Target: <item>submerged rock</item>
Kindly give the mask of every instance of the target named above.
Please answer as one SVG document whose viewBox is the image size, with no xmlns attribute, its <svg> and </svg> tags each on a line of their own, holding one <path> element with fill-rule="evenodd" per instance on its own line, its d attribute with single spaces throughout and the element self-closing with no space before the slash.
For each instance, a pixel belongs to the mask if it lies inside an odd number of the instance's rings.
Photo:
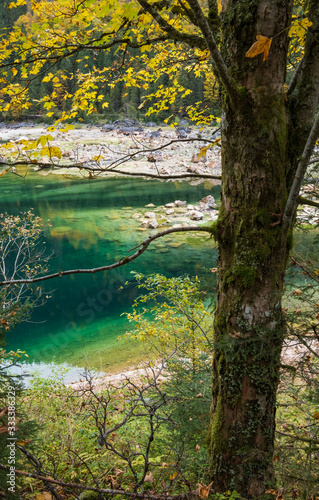
<svg viewBox="0 0 319 500">
<path fill-rule="evenodd" d="M 190 219 L 193 220 L 201 220 L 204 216 L 204 214 L 202 212 L 198 211 L 194 211 L 190 213 Z"/>
<path fill-rule="evenodd" d="M 155 219 L 151 220 L 148 224 L 148 227 L 152 229 L 155 229 L 159 227 L 159 225 L 157 221 L 155 220 L 157 219 Z"/>
<path fill-rule="evenodd" d="M 156 219 L 156 215 L 155 212 L 146 212 L 144 215 L 144 217 L 151 219 Z"/>
</svg>

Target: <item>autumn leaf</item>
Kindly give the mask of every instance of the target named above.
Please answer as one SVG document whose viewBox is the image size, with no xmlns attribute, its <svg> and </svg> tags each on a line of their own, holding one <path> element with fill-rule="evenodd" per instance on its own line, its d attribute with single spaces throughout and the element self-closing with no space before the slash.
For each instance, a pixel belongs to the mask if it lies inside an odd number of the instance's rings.
<svg viewBox="0 0 319 500">
<path fill-rule="evenodd" d="M 152 483 L 154 482 L 154 478 L 152 473 L 150 470 L 149 474 L 146 475 L 144 479 L 144 482 L 148 482 Z"/>
<path fill-rule="evenodd" d="M 256 38 L 257 40 L 250 48 L 246 53 L 246 57 L 252 58 L 264 52 L 264 56 L 263 61 L 266 61 L 268 57 L 269 52 L 272 40 L 272 38 L 269 38 L 261 35 L 257 35 Z"/>
<path fill-rule="evenodd" d="M 198 489 L 197 491 L 200 498 L 204 498 L 208 497 L 211 488 L 213 484 L 213 482 L 211 482 L 208 486 L 204 485 L 202 485 L 198 483 Z"/>
<path fill-rule="evenodd" d="M 317 420 L 319 420 L 319 412 L 317 412 L 313 414 L 313 418 Z"/>
</svg>

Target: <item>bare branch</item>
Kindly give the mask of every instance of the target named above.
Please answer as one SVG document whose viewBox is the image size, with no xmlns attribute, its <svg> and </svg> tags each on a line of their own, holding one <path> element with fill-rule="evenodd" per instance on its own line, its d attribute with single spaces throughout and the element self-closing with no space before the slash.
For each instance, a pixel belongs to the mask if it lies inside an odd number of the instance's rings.
<svg viewBox="0 0 319 500">
<path fill-rule="evenodd" d="M 187 226 L 189 227 L 174 228 L 170 228 L 154 235 L 150 236 L 137 246 L 141 247 L 133 255 L 124 257 L 117 262 L 110 265 L 87 269 L 81 269 L 62 271 L 48 275 L 31 279 L 21 279 L 5 281 L 0 282 L 0 286 L 4 286 L 16 284 L 29 283 L 34 283 L 56 278 L 59 278 L 67 275 L 80 274 L 94 274 L 98 272 L 106 271 L 120 267 L 128 263 L 133 261 L 143 253 L 153 241 L 168 234 L 179 232 L 199 231 L 206 232 L 213 234 L 212 228 L 208 226 Z"/>
<path fill-rule="evenodd" d="M 309 200 L 301 196 L 299 196 L 298 200 L 298 204 L 301 205 L 305 205 L 312 206 L 318 208 L 319 208 L 319 202 L 313 201 L 314 200 Z"/>
<path fill-rule="evenodd" d="M 316 116 L 302 155 L 298 165 L 297 169 L 291 189 L 288 198 L 284 212 L 282 220 L 282 225 L 284 234 L 288 230 L 298 203 L 300 189 L 308 165 L 315 146 L 317 140 L 319 136 L 319 111 Z"/>
<path fill-rule="evenodd" d="M 311 160 L 310 160 L 308 164 L 309 165 L 319 163 L 319 158 L 315 158 Z"/>
<path fill-rule="evenodd" d="M 192 493 L 187 493 L 180 495 L 155 495 L 150 494 L 145 491 L 142 493 L 124 491 L 124 490 L 107 489 L 84 486 L 84 485 L 72 483 L 66 483 L 62 481 L 55 480 L 38 474 L 25 472 L 19 470 L 15 470 L 16 474 L 37 479 L 41 481 L 58 485 L 66 488 L 70 488 L 108 494 L 114 496 L 118 495 L 133 498 L 137 498 L 155 500 L 186 500 L 192 497 Z M 0 469 L 5 470 L 10 470 L 10 467 L 0 463 Z"/>
<path fill-rule="evenodd" d="M 109 172 L 118 174 L 130 177 L 146 177 L 165 180 L 174 179 L 178 179 L 201 178 L 206 179 L 221 180 L 221 176 L 203 173 L 167 174 L 155 174 L 147 172 L 134 172 L 118 170 L 116 167 L 110 168 L 104 168 L 97 164 L 90 165 L 78 163 L 74 164 L 58 164 L 52 163 L 52 164 L 41 162 L 34 163 L 34 162 L 19 161 L 8 164 L 10 167 L 21 166 L 19 165 L 28 166 L 38 166 L 41 170 L 50 168 L 48 167 L 57 168 L 63 168 L 67 169 L 74 168 L 78 168 L 82 170 L 93 172 L 95 175 Z M 18 175 L 14 171 L 14 175 Z M 3 164 L 0 160 L 0 165 Z"/>
</svg>

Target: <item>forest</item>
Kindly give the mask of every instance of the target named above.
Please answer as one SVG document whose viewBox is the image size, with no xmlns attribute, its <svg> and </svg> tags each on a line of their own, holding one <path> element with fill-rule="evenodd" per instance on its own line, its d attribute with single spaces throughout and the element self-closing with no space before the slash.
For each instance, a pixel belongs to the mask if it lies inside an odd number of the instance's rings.
<svg viewBox="0 0 319 500">
<path fill-rule="evenodd" d="M 0 292 L 2 307 L 0 323 L 0 497 L 31 499 L 122 499 L 179 500 L 209 497 L 213 499 L 319 499 L 318 260 L 319 186 L 319 3 L 315 0 L 43 0 L 7 0 L 0 5 L 0 139 L 0 175 L 2 203 L 0 218 Z M 51 373 L 25 377 L 22 372 L 36 359 L 46 363 Z M 81 377 L 66 384 L 61 362 L 83 367 Z"/>
</svg>

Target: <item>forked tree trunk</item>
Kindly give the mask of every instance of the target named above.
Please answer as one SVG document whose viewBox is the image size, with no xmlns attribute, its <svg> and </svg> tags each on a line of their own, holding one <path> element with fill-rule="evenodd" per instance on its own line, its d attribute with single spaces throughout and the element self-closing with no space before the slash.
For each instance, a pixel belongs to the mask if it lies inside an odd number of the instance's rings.
<svg viewBox="0 0 319 500">
<path fill-rule="evenodd" d="M 246 52 L 255 39 L 257 33 L 271 38 L 289 25 L 292 2 L 229 0 L 224 5 L 222 30 L 225 50 L 224 57 L 242 91 L 236 106 L 226 96 L 224 103 L 222 126 L 222 201 L 216 233 L 219 244 L 219 280 L 215 322 L 215 336 L 216 348 L 213 370 L 213 396 L 211 425 L 209 433 L 209 449 L 211 454 L 214 484 L 217 491 L 236 490 L 247 496 L 255 498 L 264 493 L 267 485 L 273 481 L 272 461 L 275 426 L 276 394 L 279 379 L 280 357 L 285 328 L 281 304 L 284 276 L 289 250 L 289 235 L 283 237 L 281 229 L 281 216 L 287 199 L 288 145 L 288 119 L 285 107 L 284 87 L 286 66 L 287 30 L 273 39 L 268 61 L 263 62 L 263 54 L 252 60 L 245 58 Z"/>
</svg>

